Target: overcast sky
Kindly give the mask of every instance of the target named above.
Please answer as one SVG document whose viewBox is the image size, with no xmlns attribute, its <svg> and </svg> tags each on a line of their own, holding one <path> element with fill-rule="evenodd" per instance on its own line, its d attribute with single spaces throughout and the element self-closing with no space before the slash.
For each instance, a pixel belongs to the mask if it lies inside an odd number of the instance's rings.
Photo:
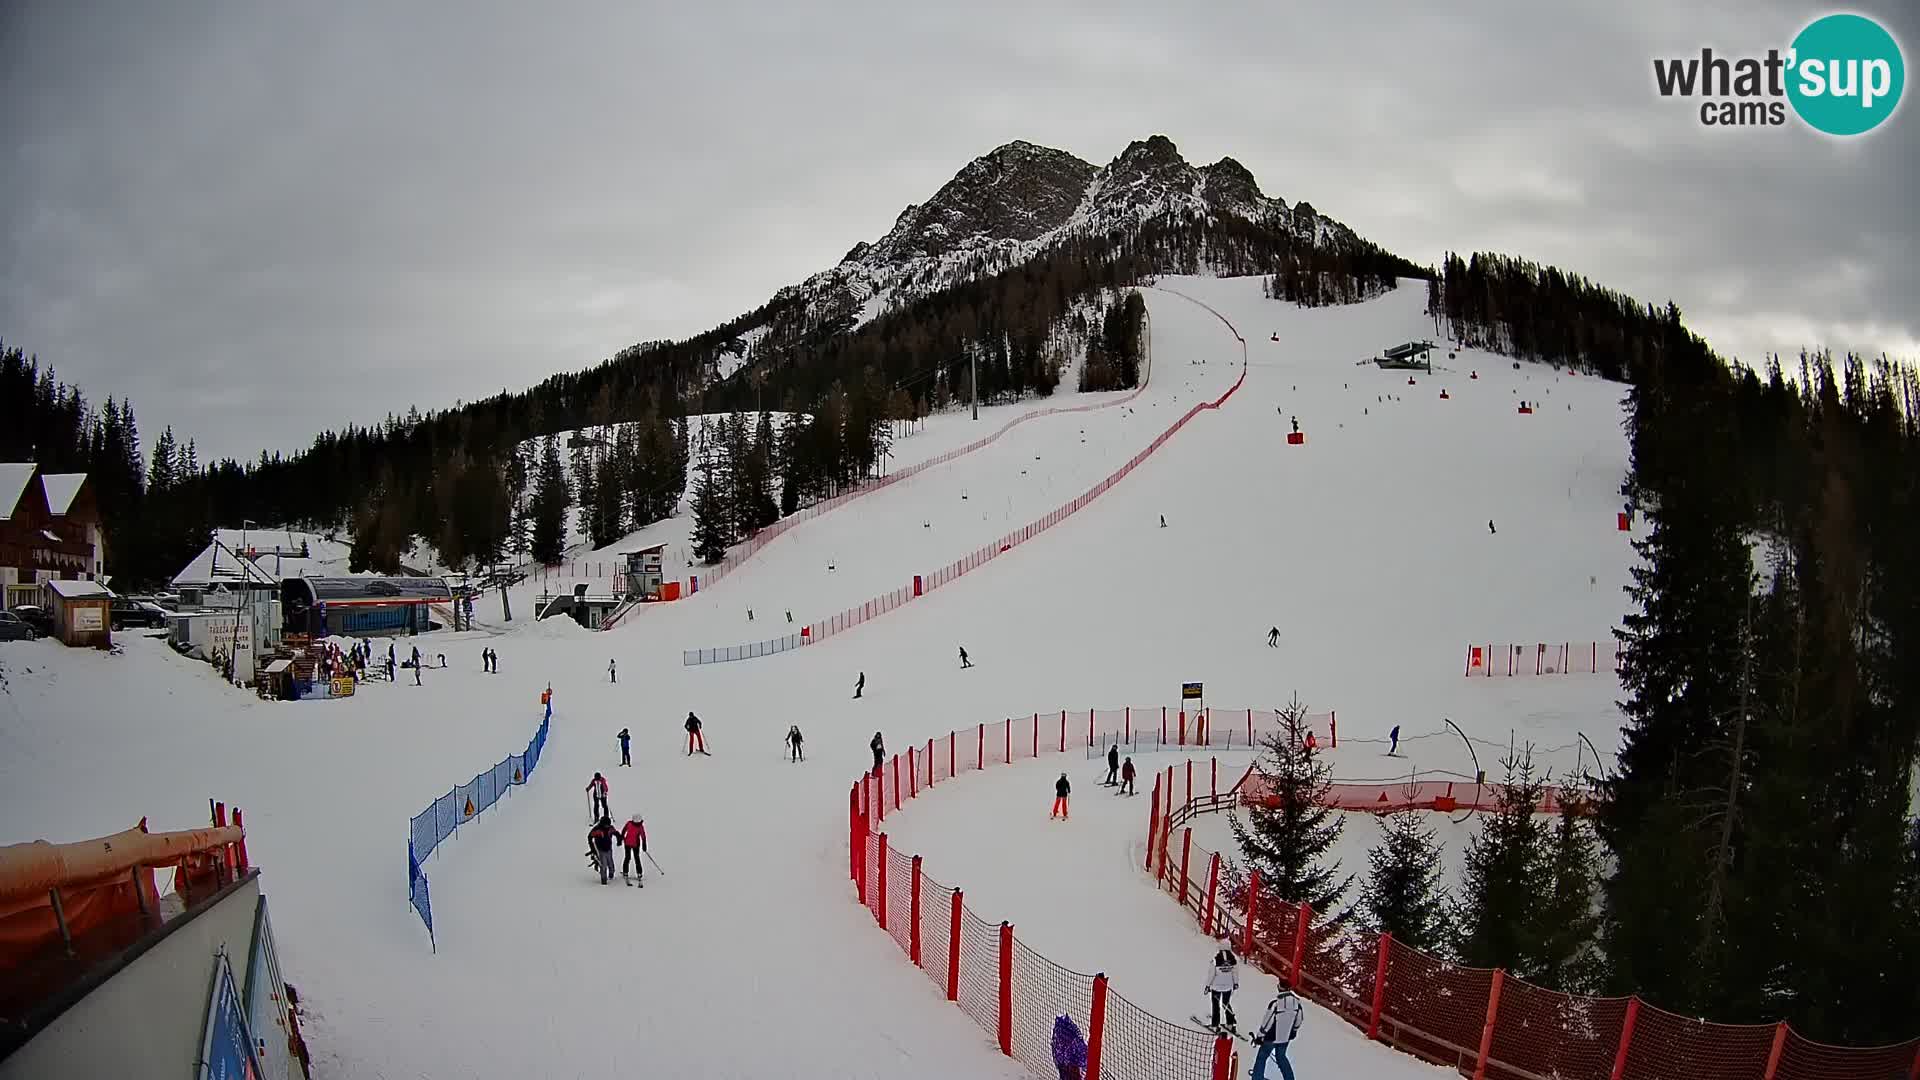
<svg viewBox="0 0 1920 1080">
<path fill-rule="evenodd" d="M 202 457 L 303 447 L 317 430 L 480 396 L 595 363 L 634 341 L 689 336 L 750 308 L 885 231 L 906 203 L 923 201 L 972 158 L 1014 138 L 1043 143 L 1104 165 L 1131 140 L 1164 132 L 1197 164 L 1233 155 L 1274 195 L 1305 200 L 1407 258 L 1434 263 L 1446 250 L 1501 250 L 1560 265 L 1649 300 L 1675 300 L 1716 347 L 1744 358 L 1817 343 L 1920 357 L 1920 118 L 1913 103 L 1865 139 L 1834 141 L 1800 127 L 1709 130 L 1690 105 L 1653 94 L 1652 57 L 1783 47 L 1822 7 L 1772 0 L 1595 0 L 1591 2 L 1378 0 L 1248 5 L 1103 2 L 1078 11 L 1043 3 L 608 4 L 0 3 L 0 338 L 37 354 L 95 400 L 131 395 L 148 445 L 165 424 L 198 439 Z M 1920 17 L 1910 0 L 1861 0 L 1849 8 L 1882 19 L 1916 62 Z"/>
</svg>

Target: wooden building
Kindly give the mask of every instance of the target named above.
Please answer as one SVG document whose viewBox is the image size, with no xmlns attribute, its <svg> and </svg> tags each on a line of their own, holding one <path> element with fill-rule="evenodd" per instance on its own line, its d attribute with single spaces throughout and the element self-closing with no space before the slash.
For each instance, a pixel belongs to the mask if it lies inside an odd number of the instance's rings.
<svg viewBox="0 0 1920 1080">
<path fill-rule="evenodd" d="M 92 581 L 104 572 L 104 551 L 99 512 L 86 473 L 46 474 L 31 463 L 0 463 L 0 548 L 0 603 L 9 608 L 21 604 L 38 604 L 41 599 L 41 583 L 58 579 Z"/>
<path fill-rule="evenodd" d="M 54 620 L 54 636 L 70 647 L 111 648 L 111 623 L 110 608 L 114 596 L 106 587 L 94 581 L 56 579 L 43 584 L 49 611 Z"/>
</svg>

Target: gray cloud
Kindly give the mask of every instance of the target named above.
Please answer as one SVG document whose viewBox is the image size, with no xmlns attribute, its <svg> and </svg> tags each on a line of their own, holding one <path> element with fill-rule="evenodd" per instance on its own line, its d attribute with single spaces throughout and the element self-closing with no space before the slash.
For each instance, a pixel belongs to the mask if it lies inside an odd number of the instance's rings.
<svg viewBox="0 0 1920 1080">
<path fill-rule="evenodd" d="M 1777 0 L 1678 5 L 1649 0 L 1579 6 L 1484 0 L 1471 13 L 1409 0 L 1351 0 L 1318 8 L 1109 3 L 1077 9 L 1037 4 L 886 5 L 827 2 L 762 10 L 735 4 L 550 8 L 524 5 L 11 5 L 0 27 L 0 331 L 100 397 L 131 395 L 149 439 L 165 423 L 226 455 L 299 447 L 319 428 L 450 404 L 590 364 L 637 340 L 691 335 L 750 307 L 885 230 L 905 203 L 924 199 L 970 158 L 1014 137 L 1054 145 L 1102 163 L 1132 139 L 1164 131 L 1196 162 L 1234 155 L 1274 194 L 1304 200 L 1417 261 L 1449 250 L 1499 249 L 1558 264 L 1653 301 L 1675 300 L 1720 349 L 1745 357 L 1804 344 L 1920 352 L 1920 231 L 1911 184 L 1920 164 L 1920 122 L 1909 103 L 1889 129 L 1850 144 L 1799 130 L 1712 131 L 1652 90 L 1651 59 L 1700 49 L 1765 50 L 1823 11 Z M 1891 25 L 1915 60 L 1920 16 L 1897 0 L 1855 5 Z"/>
</svg>

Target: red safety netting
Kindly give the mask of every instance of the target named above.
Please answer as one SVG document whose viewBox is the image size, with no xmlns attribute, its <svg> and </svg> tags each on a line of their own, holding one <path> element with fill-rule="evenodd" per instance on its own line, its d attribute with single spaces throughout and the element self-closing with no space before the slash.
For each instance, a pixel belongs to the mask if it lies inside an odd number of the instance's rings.
<svg viewBox="0 0 1920 1080">
<path fill-rule="evenodd" d="M 1101 1080 L 1201 1080 L 1212 1075 L 1215 1038 L 1206 1032 L 1168 1022 L 1150 1013 L 1109 988 L 1106 1005 Z"/>
<path fill-rule="evenodd" d="M 999 927 L 975 915 L 970 908 L 963 908 L 962 960 L 960 970 L 959 1005 L 991 1038 L 998 1032 L 999 994 Z"/>
<path fill-rule="evenodd" d="M 1492 970 L 1463 967 L 1395 942 L 1390 949 L 1380 1034 L 1385 1041 L 1433 1062 L 1457 1066 L 1464 1062 L 1469 1073 L 1476 1060 L 1492 983 Z"/>
<path fill-rule="evenodd" d="M 890 932 L 904 953 L 911 954 L 911 923 L 910 912 L 912 879 L 913 879 L 911 858 L 890 850 L 888 854 L 888 917 L 886 929 Z"/>
<path fill-rule="evenodd" d="M 1684 1064 L 1684 1074 L 1691 1080 L 1746 1080 L 1764 1076 L 1778 1024 L 1730 1025 L 1683 1017 L 1641 1002 L 1622 1080 L 1659 1080 L 1676 1074 L 1676 1067 Z"/>
<path fill-rule="evenodd" d="M 1490 1063 L 1495 1060 L 1523 1073 L 1577 1080 L 1609 1080 L 1629 1003 L 1628 998 L 1596 998 L 1578 997 L 1536 986 L 1510 976 L 1504 980 L 1491 1046 Z"/>
<path fill-rule="evenodd" d="M 1862 1048 L 1833 1046 L 1805 1039 L 1789 1030 L 1783 1044 L 1776 1080 L 1907 1080 L 1920 1075 L 1920 1039 L 1881 1047 Z"/>
<path fill-rule="evenodd" d="M 946 995 L 949 964 L 953 890 L 922 876 L 921 966 L 929 979 L 943 996 Z"/>
<path fill-rule="evenodd" d="M 1053 1027 L 1057 1016 L 1064 1014 L 1072 1018 L 1084 1038 L 1090 1030 L 1093 977 L 1067 969 L 1032 951 L 1016 938 L 1013 944 L 1013 1057 L 1039 1075 L 1057 1075 L 1051 1049 Z"/>
</svg>

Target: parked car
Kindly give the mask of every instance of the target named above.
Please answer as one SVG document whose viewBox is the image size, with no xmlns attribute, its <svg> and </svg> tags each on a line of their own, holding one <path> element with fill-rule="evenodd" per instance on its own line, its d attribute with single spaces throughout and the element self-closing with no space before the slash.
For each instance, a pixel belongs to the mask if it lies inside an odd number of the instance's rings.
<svg viewBox="0 0 1920 1080">
<path fill-rule="evenodd" d="M 51 613 L 36 605 L 17 605 L 11 611 L 34 629 L 40 637 L 50 637 L 54 635 L 54 622 Z"/>
<path fill-rule="evenodd" d="M 113 599 L 110 609 L 111 629 L 118 630 L 128 627 L 143 627 L 152 628 L 166 625 L 167 616 L 165 610 L 150 602 L 121 597 Z"/>
<path fill-rule="evenodd" d="M 37 639 L 40 635 L 33 627 L 13 611 L 0 611 L 0 640 L 22 640 L 31 641 Z"/>
</svg>

